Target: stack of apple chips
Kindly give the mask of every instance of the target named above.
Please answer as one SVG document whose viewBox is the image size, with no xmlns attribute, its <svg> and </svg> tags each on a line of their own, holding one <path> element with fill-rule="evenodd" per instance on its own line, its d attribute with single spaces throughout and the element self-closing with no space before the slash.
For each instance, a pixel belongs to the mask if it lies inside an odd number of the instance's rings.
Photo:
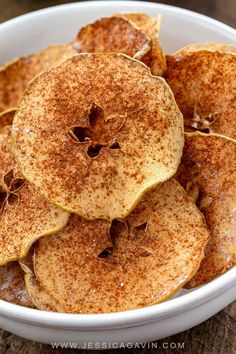
<svg viewBox="0 0 236 354">
<path fill-rule="evenodd" d="M 204 284 L 227 270 L 235 264 L 236 254 L 236 118 L 236 50 L 234 46 L 212 43 L 191 45 L 165 58 L 159 41 L 160 17 L 154 18 L 144 14 L 130 13 L 103 18 L 82 28 L 76 38 L 67 45 L 53 45 L 39 53 L 25 58 L 19 58 L 3 66 L 0 73 L 0 299 L 42 310 L 71 313 L 106 313 L 133 309 L 158 303 L 168 298 L 184 287 L 191 288 Z"/>
</svg>

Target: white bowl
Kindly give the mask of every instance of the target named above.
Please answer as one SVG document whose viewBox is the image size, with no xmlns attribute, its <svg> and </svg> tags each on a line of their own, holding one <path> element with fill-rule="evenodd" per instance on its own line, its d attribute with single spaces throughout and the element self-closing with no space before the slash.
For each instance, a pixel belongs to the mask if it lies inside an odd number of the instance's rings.
<svg viewBox="0 0 236 354">
<path fill-rule="evenodd" d="M 60 342 L 68 342 L 86 348 L 103 348 L 116 347 L 120 344 L 147 342 L 165 337 L 183 331 L 204 321 L 216 313 L 236 299 L 236 267 L 216 279 L 205 285 L 189 292 L 183 291 L 166 302 L 148 307 L 135 310 L 109 314 L 81 315 L 75 315 L 46 312 L 22 307 L 5 302 L 0 300 L 0 327 L 25 338 L 47 343 Z M 76 34 L 81 26 L 97 18 L 121 11 L 146 12 L 152 15 L 163 14 L 163 21 L 161 32 L 161 40 L 166 52 L 171 52 L 191 42 L 215 41 L 236 44 L 236 31 L 228 26 L 207 17 L 185 10 L 171 6 L 141 2 L 131 2 L 127 1 L 111 2 L 104 1 L 100 2 L 92 2 L 76 3 L 51 8 L 35 12 L 9 21 L 0 25 L 0 56 L 2 63 L 17 56 L 35 52 L 51 43 L 66 42 L 72 39 Z"/>
</svg>

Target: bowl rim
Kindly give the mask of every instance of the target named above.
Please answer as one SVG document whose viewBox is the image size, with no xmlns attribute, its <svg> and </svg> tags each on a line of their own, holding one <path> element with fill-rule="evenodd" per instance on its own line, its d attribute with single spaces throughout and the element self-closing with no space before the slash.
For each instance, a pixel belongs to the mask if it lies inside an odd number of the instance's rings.
<svg viewBox="0 0 236 354">
<path fill-rule="evenodd" d="M 86 9 L 95 7 L 106 8 L 110 7 L 115 4 L 117 6 L 124 7 L 122 6 L 129 7 L 131 11 L 138 6 L 144 6 L 148 9 L 152 10 L 163 11 L 163 12 L 167 11 L 169 17 L 180 17 L 180 18 L 184 15 L 186 15 L 188 21 L 192 23 L 197 23 L 201 22 L 202 27 L 209 27 L 216 26 L 215 30 L 218 32 L 224 31 L 227 35 L 233 38 L 235 43 L 235 37 L 236 29 L 224 23 L 203 14 L 199 13 L 179 7 L 160 3 L 156 3 L 144 1 L 128 0 L 91 0 L 89 1 L 84 1 L 53 6 L 34 11 L 15 17 L 4 22 L 0 24 L 0 31 L 8 30 L 12 26 L 16 26 L 27 20 L 32 20 L 36 17 L 42 17 L 53 12 L 57 13 L 63 12 L 63 10 L 68 9 L 86 8 Z"/>
<path fill-rule="evenodd" d="M 175 316 L 180 313 L 184 313 L 210 301 L 230 289 L 236 286 L 236 267 L 234 267 L 215 279 L 191 292 L 155 305 L 153 305 L 142 308 L 119 312 L 100 314 L 70 314 L 51 312 L 28 308 L 0 300 L 0 312 L 1 316 L 20 322 L 26 322 L 32 324 L 39 324 L 48 327 L 86 330 L 88 329 L 97 330 L 132 327 L 147 323 L 154 322 L 158 320 Z"/>
<path fill-rule="evenodd" d="M 120 312 L 100 314 L 68 314 L 44 311 L 28 308 L 13 304 L 0 300 L 0 316 L 21 322 L 44 325 L 46 327 L 63 328 L 72 329 L 74 328 L 82 330 L 91 329 L 98 330 L 131 327 L 155 321 L 158 319 L 166 318 L 174 316 L 181 312 L 185 312 L 209 301 L 213 299 L 236 285 L 236 266 L 225 273 L 208 283 L 194 290 L 179 297 L 168 300 L 162 303 L 142 308 Z M 218 31 L 223 31 L 227 33 L 229 37 L 235 37 L 236 30 L 229 26 L 207 16 L 192 11 L 169 5 L 142 1 L 91 1 L 87 2 L 74 3 L 55 6 L 33 12 L 8 20 L 0 25 L 0 32 L 4 31 L 8 31 L 11 27 L 18 26 L 25 21 L 31 21 L 37 17 L 42 17 L 48 14 L 59 13 L 66 9 L 73 11 L 74 8 L 78 9 L 98 7 L 102 8 L 114 5 L 129 8 L 131 12 L 133 8 L 141 5 L 146 7 L 147 11 L 153 9 L 160 11 L 168 11 L 168 16 L 177 17 L 187 16 L 189 21 L 195 23 L 201 21 L 203 27 L 217 27 Z"/>
</svg>

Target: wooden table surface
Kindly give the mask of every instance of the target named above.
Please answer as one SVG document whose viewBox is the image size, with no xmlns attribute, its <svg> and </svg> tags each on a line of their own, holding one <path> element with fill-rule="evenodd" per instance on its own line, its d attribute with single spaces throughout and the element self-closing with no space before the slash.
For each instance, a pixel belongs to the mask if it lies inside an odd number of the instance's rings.
<svg viewBox="0 0 236 354">
<path fill-rule="evenodd" d="M 158 353 L 162 354 L 177 353 L 198 354 L 202 353 L 207 354 L 236 354 L 236 302 L 235 302 L 207 321 L 190 330 L 165 339 L 158 342 L 160 349 L 151 349 L 147 347 L 144 349 L 133 349 L 129 352 L 138 353 Z M 182 7 L 205 14 L 220 20 L 236 28 L 236 0 L 177 0 L 167 1 L 161 0 L 160 2 Z M 25 340 L 0 330 L 0 354 L 46 354 L 85 353 L 83 350 L 69 350 L 53 349 L 49 346 L 43 345 Z M 36 0 L 0 0 L 0 23 L 6 20 L 25 13 L 50 6 L 72 2 L 72 1 Z M 122 349 L 112 351 L 113 354 L 120 353 L 124 353 L 128 350 Z M 179 343 L 184 343 L 184 348 L 177 349 Z M 163 346 L 168 348 L 161 349 Z M 98 353 L 90 351 L 90 353 Z"/>
</svg>

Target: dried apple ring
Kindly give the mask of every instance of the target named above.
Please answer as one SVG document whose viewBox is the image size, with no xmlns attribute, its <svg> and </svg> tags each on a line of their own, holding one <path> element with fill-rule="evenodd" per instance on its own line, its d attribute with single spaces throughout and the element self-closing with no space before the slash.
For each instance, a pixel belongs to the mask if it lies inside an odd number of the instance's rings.
<svg viewBox="0 0 236 354">
<path fill-rule="evenodd" d="M 236 69 L 236 55 L 230 52 L 226 52 L 207 50 L 200 50 L 195 52 L 184 54 L 178 54 L 167 57 L 167 66 L 166 79 L 174 94 L 178 105 L 184 117 L 186 129 L 192 131 L 199 130 L 205 132 L 210 132 L 217 133 L 236 138 L 236 101 L 235 97 L 236 85 L 235 77 Z"/>
<path fill-rule="evenodd" d="M 236 225 L 235 221 L 236 199 L 235 191 L 236 189 L 236 141 L 216 134 L 205 134 L 196 132 L 186 134 L 185 144 L 182 162 L 179 168 L 178 175 L 178 179 L 185 189 L 191 182 L 195 183 L 196 187 L 190 189 L 199 191 L 196 199 L 196 204 L 204 215 L 211 234 L 211 238 L 207 248 L 205 257 L 202 262 L 199 270 L 193 279 L 186 285 L 189 287 L 194 287 L 205 283 L 213 279 L 217 276 L 223 273 L 236 263 Z"/>
<path fill-rule="evenodd" d="M 102 220 L 89 221 L 72 214 L 68 224 L 59 234 L 46 238 L 41 238 L 35 247 L 34 262 L 34 269 L 36 278 L 47 293 L 59 302 L 68 313 L 99 313 L 121 311 L 142 307 L 161 302 L 171 296 L 183 286 L 196 272 L 204 255 L 204 249 L 209 239 L 209 233 L 202 215 L 180 185 L 174 180 L 169 180 L 156 189 L 146 194 L 133 212 L 124 220 L 110 222 Z"/>
<path fill-rule="evenodd" d="M 174 53 L 175 59 L 176 57 L 180 58 L 183 56 L 185 56 L 194 52 L 203 51 L 211 51 L 216 52 L 214 51 L 224 52 L 235 53 L 236 55 L 236 46 L 234 45 L 225 44 L 221 43 L 213 42 L 208 42 L 204 43 L 196 43 L 190 44 L 182 48 L 176 52 Z"/>
<path fill-rule="evenodd" d="M 17 107 L 20 101 L 24 91 L 28 84 L 35 76 L 44 71 L 48 69 L 61 63 L 70 57 L 77 54 L 77 53 L 71 46 L 67 45 L 53 45 L 38 53 L 25 57 L 17 58 L 12 61 L 7 63 L 0 68 L 0 112 Z"/>
<path fill-rule="evenodd" d="M 146 14 L 140 13 L 121 13 L 116 16 L 120 16 L 128 19 L 131 21 L 139 28 L 149 37 L 151 41 L 149 50 L 140 60 L 144 63 L 150 68 L 153 75 L 162 76 L 166 69 L 166 63 L 165 56 L 162 49 L 159 39 L 159 35 L 160 27 L 161 16 L 151 17 Z"/>
<path fill-rule="evenodd" d="M 171 177 L 176 171 L 181 159 L 183 144 L 183 120 L 169 87 L 162 78 L 151 76 L 148 68 L 140 62 L 121 54 L 79 54 L 56 68 L 42 74 L 32 81 L 25 93 L 20 106 L 14 118 L 13 131 L 15 154 L 25 177 L 30 181 L 46 199 L 68 211 L 78 214 L 89 219 L 103 218 L 110 219 L 126 217 L 146 191 Z"/>
<path fill-rule="evenodd" d="M 87 25 L 80 30 L 74 43 L 75 48 L 80 52 L 87 53 L 122 53 L 140 60 L 150 49 L 150 38 L 140 29 L 127 19 L 116 16 L 112 17 L 106 17 Z"/>
<path fill-rule="evenodd" d="M 41 196 L 33 188 L 22 176 L 16 163 L 12 153 L 11 128 L 10 126 L 0 129 L 0 266 L 14 260 L 18 260 L 25 257 L 33 242 L 40 237 L 53 233 L 61 229 L 67 222 L 69 216 L 68 213 L 49 203 Z"/>
</svg>

